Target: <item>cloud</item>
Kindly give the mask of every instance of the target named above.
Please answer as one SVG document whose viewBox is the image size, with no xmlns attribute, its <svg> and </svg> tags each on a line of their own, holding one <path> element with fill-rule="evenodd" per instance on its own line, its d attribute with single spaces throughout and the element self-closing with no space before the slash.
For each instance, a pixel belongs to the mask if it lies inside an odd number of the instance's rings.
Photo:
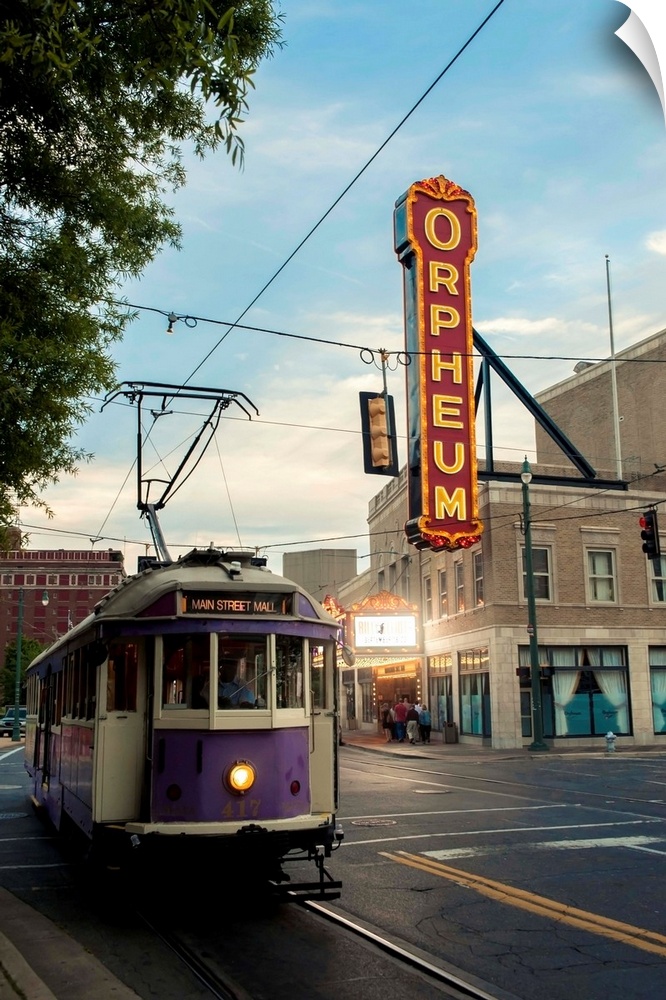
<svg viewBox="0 0 666 1000">
<path fill-rule="evenodd" d="M 480 333 L 504 335 L 511 337 L 523 337 L 547 334 L 554 336 L 569 334 L 574 330 L 578 331 L 585 330 L 597 330 L 592 324 L 567 322 L 552 316 L 538 319 L 532 319 L 517 317 L 501 317 L 479 321 L 475 324 Z"/>
<path fill-rule="evenodd" d="M 646 245 L 648 249 L 660 254 L 666 255 L 666 230 L 651 232 L 646 239 Z"/>
</svg>

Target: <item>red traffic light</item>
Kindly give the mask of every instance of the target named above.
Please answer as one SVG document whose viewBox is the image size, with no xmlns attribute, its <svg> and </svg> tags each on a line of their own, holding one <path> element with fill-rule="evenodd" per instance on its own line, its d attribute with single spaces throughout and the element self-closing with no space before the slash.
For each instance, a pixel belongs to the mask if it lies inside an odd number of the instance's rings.
<svg viewBox="0 0 666 1000">
<path fill-rule="evenodd" d="M 639 523 L 641 527 L 641 538 L 643 541 L 642 549 L 648 559 L 656 559 L 660 557 L 660 549 L 658 528 L 657 515 L 656 510 L 646 510 L 639 519 Z"/>
</svg>

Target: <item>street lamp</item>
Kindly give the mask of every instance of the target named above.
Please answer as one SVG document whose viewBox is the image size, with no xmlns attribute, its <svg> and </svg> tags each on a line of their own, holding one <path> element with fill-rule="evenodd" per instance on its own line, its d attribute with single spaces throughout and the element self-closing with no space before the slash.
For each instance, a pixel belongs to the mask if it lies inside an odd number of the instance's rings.
<svg viewBox="0 0 666 1000">
<path fill-rule="evenodd" d="M 21 680 L 22 640 L 24 603 L 24 589 L 19 587 L 18 596 L 17 633 L 16 637 L 15 652 L 16 659 L 15 670 L 14 713 L 12 732 L 12 738 L 13 742 L 20 742 L 20 702 Z M 49 602 L 49 597 L 48 592 L 44 590 L 42 595 L 41 602 L 43 606 L 47 606 Z"/>
<path fill-rule="evenodd" d="M 532 702 L 533 740 L 528 749 L 533 750 L 549 750 L 543 738 L 543 726 L 540 671 L 536 619 L 536 605 L 534 588 L 529 487 L 532 477 L 531 469 L 526 456 L 521 473 L 523 509 L 523 532 L 525 537 L 526 591 L 528 610 L 528 628 L 530 651 L 530 667 Z"/>
</svg>

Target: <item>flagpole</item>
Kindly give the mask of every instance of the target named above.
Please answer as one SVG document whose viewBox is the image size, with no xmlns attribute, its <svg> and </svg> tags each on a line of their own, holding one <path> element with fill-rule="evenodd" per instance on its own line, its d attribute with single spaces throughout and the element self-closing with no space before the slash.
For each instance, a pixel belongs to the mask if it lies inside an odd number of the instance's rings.
<svg viewBox="0 0 666 1000">
<path fill-rule="evenodd" d="M 610 271 L 610 262 L 609 255 L 605 255 L 607 287 L 608 307 L 611 359 L 611 382 L 612 388 L 613 422 L 616 462 L 616 473 L 618 481 L 623 479 L 622 468 L 619 410 L 616 366 L 614 344 L 613 322 L 611 296 Z"/>
</svg>

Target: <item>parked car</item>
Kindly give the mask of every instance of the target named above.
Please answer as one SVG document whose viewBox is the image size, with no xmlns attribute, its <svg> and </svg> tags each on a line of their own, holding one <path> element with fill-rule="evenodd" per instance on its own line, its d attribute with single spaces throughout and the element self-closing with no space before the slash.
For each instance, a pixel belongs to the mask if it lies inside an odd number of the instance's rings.
<svg viewBox="0 0 666 1000">
<path fill-rule="evenodd" d="M 0 737 L 8 736 L 12 738 L 14 726 L 14 718 L 15 708 L 8 708 L 4 716 L 0 721 Z M 26 707 L 19 707 L 19 717 L 20 735 L 25 736 L 26 713 L 27 711 Z"/>
</svg>

